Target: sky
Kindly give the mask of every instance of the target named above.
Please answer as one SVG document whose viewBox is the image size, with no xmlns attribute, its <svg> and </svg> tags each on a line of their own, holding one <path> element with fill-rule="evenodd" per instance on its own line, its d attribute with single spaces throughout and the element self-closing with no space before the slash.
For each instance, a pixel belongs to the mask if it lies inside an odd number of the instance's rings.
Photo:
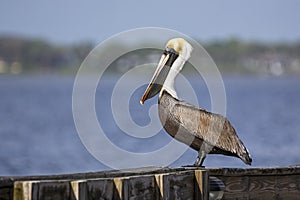
<svg viewBox="0 0 300 200">
<path fill-rule="evenodd" d="M 300 41 L 300 1 L 296 0 L 253 0 L 249 1 L 237 0 L 177 1 L 163 1 L 153 0 L 149 1 L 135 0 L 111 0 L 107 1 L 93 0 L 82 1 L 70 0 L 21 0 L 1 0 L 0 13 L 0 36 L 8 35 L 38 38 L 47 40 L 58 43 L 75 43 L 85 41 L 100 42 L 111 36 L 120 32 L 135 28 L 148 27 L 160 27 L 173 29 L 179 31 L 192 37 L 204 41 L 218 40 L 232 38 L 237 38 L 250 41 L 255 40 L 270 42 L 289 42 Z"/>
</svg>

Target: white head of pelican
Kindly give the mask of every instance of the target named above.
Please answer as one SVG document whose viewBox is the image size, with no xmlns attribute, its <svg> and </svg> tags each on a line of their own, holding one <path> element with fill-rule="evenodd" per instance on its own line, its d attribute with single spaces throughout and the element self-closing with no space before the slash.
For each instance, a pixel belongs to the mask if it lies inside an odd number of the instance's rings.
<svg viewBox="0 0 300 200">
<path fill-rule="evenodd" d="M 176 92 L 174 88 L 174 81 L 177 75 L 182 69 L 185 63 L 190 57 L 193 49 L 191 45 L 187 41 L 182 38 L 176 38 L 169 40 L 165 47 L 165 50 L 158 64 L 158 66 L 146 91 L 140 102 L 143 105 L 144 101 L 154 96 L 161 91 L 161 95 L 164 90 L 168 91 L 174 98 L 178 98 Z"/>
</svg>

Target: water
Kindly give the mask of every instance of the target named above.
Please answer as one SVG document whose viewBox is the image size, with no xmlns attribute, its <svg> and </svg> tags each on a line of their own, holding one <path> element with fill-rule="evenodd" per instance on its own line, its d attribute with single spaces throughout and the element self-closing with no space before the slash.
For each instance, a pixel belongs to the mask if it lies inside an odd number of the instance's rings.
<svg viewBox="0 0 300 200">
<path fill-rule="evenodd" d="M 37 76 L 0 76 L 0 136 L 1 140 L 0 147 L 0 175 L 20 175 L 70 173 L 105 170 L 109 168 L 97 160 L 89 153 L 80 140 L 75 127 L 72 114 L 72 99 L 73 77 Z M 265 78 L 257 77 L 224 77 L 227 97 L 227 116 L 236 129 L 239 136 L 250 151 L 253 159 L 253 167 L 261 167 L 295 165 L 300 163 L 300 77 Z M 162 131 L 151 138 L 139 139 L 124 134 L 116 124 L 110 109 L 111 92 L 115 83 L 112 78 L 102 80 L 101 85 L 97 88 L 96 105 L 97 116 L 109 139 L 121 148 L 133 152 L 145 152 L 157 150 L 170 142 L 171 138 Z M 133 121 L 139 125 L 146 126 L 150 119 L 146 110 L 157 101 L 157 97 L 144 106 L 137 105 L 145 86 L 136 89 L 129 103 L 129 110 Z M 208 167 L 246 167 L 239 159 L 222 156 L 209 155 L 204 164 Z M 195 78 L 191 78 L 191 83 L 198 92 L 199 104 L 209 110 L 210 106 L 209 95 L 206 88 Z M 192 164 L 198 154 L 192 150 L 187 150 L 179 160 L 170 165 L 177 166 Z M 122 158 L 119 162 L 135 162 L 126 158 Z M 111 151 L 103 149 L 99 145 L 99 150 L 104 151 L 110 156 Z M 155 165 L 159 162 L 153 158 L 151 162 Z M 119 103 L 123 103 L 121 98 Z"/>
</svg>

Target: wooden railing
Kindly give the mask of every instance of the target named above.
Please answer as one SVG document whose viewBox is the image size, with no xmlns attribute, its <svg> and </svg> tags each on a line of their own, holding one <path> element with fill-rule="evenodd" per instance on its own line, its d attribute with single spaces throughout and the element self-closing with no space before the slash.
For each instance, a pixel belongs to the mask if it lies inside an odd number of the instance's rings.
<svg viewBox="0 0 300 200">
<path fill-rule="evenodd" d="M 209 195 L 212 189 L 211 184 L 213 178 L 217 178 L 225 184 L 223 199 L 300 199 L 300 166 L 290 166 L 292 167 L 270 168 L 249 168 L 245 169 L 237 168 L 228 168 L 208 169 L 188 167 L 172 168 L 160 168 L 154 167 L 123 170 L 117 170 L 89 173 L 85 173 L 62 175 L 36 176 L 14 177 L 0 177 L 0 200 L 26 200 L 47 199 L 64 200 L 103 199 L 205 199 L 209 199 Z"/>
</svg>

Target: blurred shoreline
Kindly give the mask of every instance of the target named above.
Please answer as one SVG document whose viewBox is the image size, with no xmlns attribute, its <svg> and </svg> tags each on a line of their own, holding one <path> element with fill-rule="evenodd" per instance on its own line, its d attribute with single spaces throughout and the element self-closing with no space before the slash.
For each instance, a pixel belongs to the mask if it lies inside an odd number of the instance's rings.
<svg viewBox="0 0 300 200">
<path fill-rule="evenodd" d="M 213 41 L 204 43 L 200 42 L 215 62 L 222 74 L 248 74 L 264 76 L 300 75 L 300 42 L 290 43 L 276 43 L 248 42 L 236 39 L 230 39 L 221 41 Z M 15 37 L 8 37 L 0 36 L 0 75 L 7 74 L 19 75 L 22 74 L 75 74 L 83 61 L 93 49 L 97 45 L 90 42 L 84 42 L 75 44 L 61 45 L 48 42 L 44 40 Z M 154 49 L 145 49 L 131 52 L 121 56 L 111 64 L 110 69 L 105 71 L 109 74 L 114 74 L 123 73 L 135 66 L 147 63 L 156 63 L 160 56 L 161 52 Z M 114 49 L 126 48 L 126 44 L 116 44 L 107 50 L 114 54 Z M 194 71 L 187 68 L 186 74 Z"/>
</svg>

